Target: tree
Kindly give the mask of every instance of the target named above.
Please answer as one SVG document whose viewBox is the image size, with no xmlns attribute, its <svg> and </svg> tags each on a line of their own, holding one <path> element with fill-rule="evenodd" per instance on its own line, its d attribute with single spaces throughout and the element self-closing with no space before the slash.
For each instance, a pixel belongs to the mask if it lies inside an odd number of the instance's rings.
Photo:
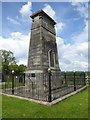
<svg viewBox="0 0 90 120">
<path fill-rule="evenodd" d="M 21 75 L 22 74 L 26 71 L 26 66 L 22 64 L 18 66 L 18 71 Z"/>
<path fill-rule="evenodd" d="M 2 59 L 2 72 L 6 74 L 10 74 L 12 71 L 13 69 L 14 71 L 15 76 L 16 75 L 23 74 L 25 72 L 26 68 L 26 66 L 22 64 L 21 65 L 17 65 L 16 62 L 16 60 L 14 56 L 13 52 L 4 50 L 0 50 L 1 55 Z"/>
<path fill-rule="evenodd" d="M 17 75 L 18 75 L 18 65 L 17 64 L 13 65 L 11 63 L 10 67 L 11 71 L 14 70 L 14 74 Z"/>
<path fill-rule="evenodd" d="M 17 75 L 23 74 L 26 70 L 26 66 L 22 64 L 20 65 L 14 64 L 16 65 L 10 65 L 11 71 L 14 70 L 14 74 Z"/>
<path fill-rule="evenodd" d="M 4 50 L 0 50 L 1 55 L 2 59 L 2 72 L 7 73 L 5 74 L 9 74 L 11 71 L 10 65 L 15 65 L 16 63 L 15 58 L 13 54 L 13 52 Z"/>
</svg>

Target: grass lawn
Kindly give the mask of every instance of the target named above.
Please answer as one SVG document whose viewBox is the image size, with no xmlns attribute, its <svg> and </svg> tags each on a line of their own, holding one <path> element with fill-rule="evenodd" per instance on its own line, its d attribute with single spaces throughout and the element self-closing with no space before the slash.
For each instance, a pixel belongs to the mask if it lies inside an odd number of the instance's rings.
<svg viewBox="0 0 90 120">
<path fill-rule="evenodd" d="M 4 89 L 8 88 L 12 88 L 12 82 L 10 81 L 8 82 L 4 83 L 6 82 L 2 82 L 2 85 L 1 83 L 0 88 Z M 24 86 L 23 85 L 25 84 L 18 82 L 20 81 L 15 81 L 14 83 L 14 87 Z"/>
<path fill-rule="evenodd" d="M 32 102 L 24 100 L 18 99 L 19 98 L 8 97 L 4 95 L 2 96 L 3 100 L 2 114 L 3 118 L 88 118 L 88 94 L 87 89 L 75 95 L 70 97 L 65 100 L 54 105 L 50 107 L 51 106 L 46 106 L 42 105 Z"/>
</svg>

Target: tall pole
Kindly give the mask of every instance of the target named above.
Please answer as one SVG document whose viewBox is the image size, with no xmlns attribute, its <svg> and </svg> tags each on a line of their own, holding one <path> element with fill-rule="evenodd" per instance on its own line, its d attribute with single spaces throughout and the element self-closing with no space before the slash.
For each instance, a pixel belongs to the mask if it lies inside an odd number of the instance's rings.
<svg viewBox="0 0 90 120">
<path fill-rule="evenodd" d="M 75 71 L 74 73 L 74 91 L 76 91 L 76 82 L 75 79 L 76 81 L 75 75 Z"/>
<path fill-rule="evenodd" d="M 24 73 L 24 87 L 25 85 L 25 71 Z"/>
<path fill-rule="evenodd" d="M 84 81 L 83 85 L 86 85 L 86 75 L 84 71 L 83 75 L 84 73 L 84 80 L 83 83 Z"/>
<path fill-rule="evenodd" d="M 48 98 L 48 102 L 51 102 L 52 101 L 51 94 L 51 70 L 52 69 L 48 68 L 49 80 L 49 93 Z"/>
<path fill-rule="evenodd" d="M 14 70 L 12 70 L 12 93 L 14 96 Z"/>
<path fill-rule="evenodd" d="M 65 85 L 67 85 L 66 76 L 66 70 L 64 73 Z"/>
<path fill-rule="evenodd" d="M 4 75 L 5 85 L 5 91 L 6 93 L 7 84 L 6 73 L 2 74 Z"/>
</svg>

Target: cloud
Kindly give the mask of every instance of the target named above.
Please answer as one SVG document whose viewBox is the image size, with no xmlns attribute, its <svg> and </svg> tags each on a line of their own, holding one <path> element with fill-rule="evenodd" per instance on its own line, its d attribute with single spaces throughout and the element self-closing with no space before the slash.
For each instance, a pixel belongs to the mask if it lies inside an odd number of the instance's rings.
<svg viewBox="0 0 90 120">
<path fill-rule="evenodd" d="M 16 20 L 9 17 L 5 18 L 11 23 L 16 25 L 20 25 L 20 23 Z"/>
<path fill-rule="evenodd" d="M 30 16 L 32 13 L 32 3 L 30 2 L 28 2 L 20 8 L 19 12 L 21 16 L 21 17 L 17 15 L 14 19 L 9 17 L 5 18 L 11 23 L 17 25 L 21 25 L 21 22 L 30 22 Z"/>
<path fill-rule="evenodd" d="M 57 19 L 56 13 L 54 9 L 48 4 L 44 4 L 44 8 L 43 9 L 50 17 L 54 19 L 57 23 L 56 26 L 55 25 L 57 35 L 59 31 L 60 33 L 65 26 L 65 24 L 63 22 L 59 21 L 57 22 Z"/>
<path fill-rule="evenodd" d="M 29 62 L 27 60 L 29 59 L 22 58 L 24 59 L 20 59 L 18 62 L 18 65 L 23 64 L 27 66 L 27 62 Z"/>
<path fill-rule="evenodd" d="M 60 33 L 63 29 L 65 26 L 65 24 L 61 22 L 57 23 L 55 27 L 56 28 L 56 32 L 58 35 L 58 31 Z"/>
<path fill-rule="evenodd" d="M 59 61 L 61 68 L 61 70 L 79 70 L 83 71 L 88 70 L 88 56 L 89 58 L 88 53 L 88 23 L 87 19 L 88 15 L 88 10 L 87 3 L 78 3 L 76 2 L 71 4 L 74 6 L 74 10 L 77 11 L 80 16 L 81 17 L 83 18 L 85 26 L 79 34 L 75 35 L 74 34 L 73 32 L 73 37 L 72 35 L 71 40 L 73 40 L 72 44 L 68 43 L 63 42 L 65 41 L 65 40 L 59 37 L 57 37 L 57 42 L 59 57 Z"/>
<path fill-rule="evenodd" d="M 76 42 L 80 43 L 81 42 L 88 41 L 88 22 L 86 20 L 86 24 L 84 28 L 85 29 L 82 29 L 81 33 L 77 35 L 73 35 L 72 38 L 73 41 Z"/>
<path fill-rule="evenodd" d="M 74 3 L 83 2 L 89 2 L 89 0 L 70 0 L 67 2 L 76 2 Z"/>
<path fill-rule="evenodd" d="M 56 15 L 56 14 L 53 8 L 48 4 L 44 4 L 44 8 L 43 9 L 51 18 L 55 19 Z"/>
<path fill-rule="evenodd" d="M 8 38 L 4 38 L 0 36 L 0 49 L 2 49 L 9 50 L 13 52 L 16 59 L 19 65 L 20 64 L 22 60 L 24 64 L 28 64 L 26 63 L 27 61 L 28 52 L 29 48 L 29 44 L 30 34 L 24 35 L 22 33 L 18 32 L 13 32 L 15 33 L 11 33 L 11 34 Z"/>
<path fill-rule="evenodd" d="M 69 70 L 88 70 L 88 43 L 87 38 L 85 38 L 86 35 L 82 32 L 82 33 L 81 33 L 77 36 L 74 37 L 74 42 L 72 44 L 68 43 L 67 44 L 63 42 L 65 41 L 65 40 L 59 37 L 57 37 L 57 42 L 59 57 L 60 67 L 61 65 L 62 70 L 66 70 L 64 69 Z M 84 36 L 84 40 L 83 39 Z"/>
<path fill-rule="evenodd" d="M 72 5 L 76 8 L 73 10 L 77 11 L 78 11 L 78 12 L 81 17 L 88 18 L 88 3 L 83 2 L 85 3 L 81 2 L 72 2 Z"/>
<path fill-rule="evenodd" d="M 88 3 L 82 3 L 84 2 L 80 3 L 82 2 L 78 2 L 76 3 L 72 3 L 73 6 L 75 6 L 75 11 L 77 11 L 82 18 L 83 16 L 85 26 L 82 30 L 81 33 L 76 36 L 73 36 L 72 39 L 74 39 L 76 41 L 80 42 L 84 41 L 88 41 L 88 29 L 89 31 L 88 26 L 88 20 L 89 22 L 88 13 Z"/>
<path fill-rule="evenodd" d="M 88 8 L 88 33 L 90 33 L 90 3 L 89 1 Z M 90 42 L 90 34 L 88 34 L 88 38 Z"/>
<path fill-rule="evenodd" d="M 29 20 L 31 18 L 29 17 L 32 13 L 32 3 L 30 2 L 26 3 L 28 4 L 23 5 L 20 9 L 20 11 L 19 11 L 22 16 L 23 19 L 25 20 Z"/>
<path fill-rule="evenodd" d="M 71 44 L 70 43 L 66 44 L 64 43 L 64 39 L 63 39 L 59 37 L 57 37 L 57 45 L 58 49 L 59 63 L 62 71 L 63 70 L 68 70 L 66 71 L 71 70 L 86 70 L 88 69 L 87 65 L 88 67 L 88 42 L 75 43 Z"/>
<path fill-rule="evenodd" d="M 12 31 L 11 36 L 13 39 L 14 40 L 21 40 L 20 36 L 21 37 L 22 37 L 22 33 L 18 32 L 13 32 Z"/>
</svg>

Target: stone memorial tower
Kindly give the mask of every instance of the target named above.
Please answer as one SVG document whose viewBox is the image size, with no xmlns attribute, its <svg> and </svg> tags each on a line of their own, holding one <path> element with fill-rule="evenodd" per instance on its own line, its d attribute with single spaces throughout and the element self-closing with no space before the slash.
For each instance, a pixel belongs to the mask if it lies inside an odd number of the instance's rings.
<svg viewBox="0 0 90 120">
<path fill-rule="evenodd" d="M 58 57 L 57 48 L 56 39 L 55 26 L 56 22 L 42 10 L 39 10 L 31 15 L 32 20 L 31 33 L 30 42 L 28 58 L 28 64 L 26 73 L 27 77 L 26 82 L 26 87 L 29 88 L 32 94 L 33 98 L 39 99 L 44 100 L 47 98 L 43 98 L 46 96 L 46 93 L 48 97 L 49 81 L 48 83 L 49 76 L 48 78 L 48 67 L 51 71 L 51 75 L 52 73 L 51 80 L 51 89 L 53 93 L 53 90 L 59 88 L 61 86 L 60 73 L 59 65 L 58 61 Z M 53 94 L 52 98 L 54 96 Z M 38 95 L 38 98 L 37 97 Z"/>
</svg>

